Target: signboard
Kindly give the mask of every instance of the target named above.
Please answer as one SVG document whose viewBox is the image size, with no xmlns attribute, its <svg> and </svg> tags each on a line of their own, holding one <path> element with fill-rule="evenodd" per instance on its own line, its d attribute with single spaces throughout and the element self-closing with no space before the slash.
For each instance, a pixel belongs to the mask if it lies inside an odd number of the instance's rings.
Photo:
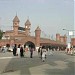
<svg viewBox="0 0 75 75">
<path fill-rule="evenodd" d="M 73 31 L 69 31 L 69 36 L 72 36 L 73 35 Z"/>
</svg>

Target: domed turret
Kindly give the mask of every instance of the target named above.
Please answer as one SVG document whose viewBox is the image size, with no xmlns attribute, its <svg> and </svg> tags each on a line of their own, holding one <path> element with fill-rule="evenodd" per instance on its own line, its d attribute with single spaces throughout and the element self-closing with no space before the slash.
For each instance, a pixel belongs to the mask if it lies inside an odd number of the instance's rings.
<svg viewBox="0 0 75 75">
<path fill-rule="evenodd" d="M 40 31 L 41 29 L 40 30 L 39 26 L 35 29 Z"/>
<path fill-rule="evenodd" d="M 20 22 L 19 18 L 16 16 L 18 15 L 16 15 L 13 20 L 13 22 Z"/>
<path fill-rule="evenodd" d="M 27 21 L 25 23 L 25 31 L 26 35 L 30 35 L 30 30 L 31 24 L 28 18 Z"/>
<path fill-rule="evenodd" d="M 18 15 L 16 15 L 13 20 L 13 25 L 14 35 L 18 35 L 18 29 L 20 20 L 19 19 L 17 16 Z"/>
<path fill-rule="evenodd" d="M 28 18 L 27 21 L 26 20 L 25 25 L 31 25 L 31 24 Z"/>
</svg>

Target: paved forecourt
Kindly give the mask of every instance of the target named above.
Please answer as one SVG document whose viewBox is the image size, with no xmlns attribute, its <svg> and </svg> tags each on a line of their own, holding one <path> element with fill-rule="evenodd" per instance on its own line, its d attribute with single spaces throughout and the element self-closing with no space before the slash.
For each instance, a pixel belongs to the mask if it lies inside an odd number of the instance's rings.
<svg viewBox="0 0 75 75">
<path fill-rule="evenodd" d="M 47 57 L 45 61 L 46 62 L 42 62 L 41 58 L 39 58 L 38 54 L 35 50 L 33 57 L 34 58 L 30 58 L 30 52 L 26 52 L 25 55 L 25 57 L 23 58 L 21 58 L 17 56 L 13 56 L 12 52 L 0 53 L 0 75 L 74 75 L 75 73 L 75 56 L 71 56 L 66 54 L 65 52 L 61 51 L 52 51 L 52 54 L 48 53 L 47 52 Z"/>
</svg>

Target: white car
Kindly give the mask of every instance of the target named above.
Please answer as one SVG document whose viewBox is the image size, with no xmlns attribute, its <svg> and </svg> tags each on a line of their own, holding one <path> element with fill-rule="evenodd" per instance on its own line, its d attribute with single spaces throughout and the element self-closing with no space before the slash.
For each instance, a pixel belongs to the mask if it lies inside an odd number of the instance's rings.
<svg viewBox="0 0 75 75">
<path fill-rule="evenodd" d="M 13 52 L 13 48 L 11 47 L 9 47 L 8 50 L 9 52 Z"/>
</svg>

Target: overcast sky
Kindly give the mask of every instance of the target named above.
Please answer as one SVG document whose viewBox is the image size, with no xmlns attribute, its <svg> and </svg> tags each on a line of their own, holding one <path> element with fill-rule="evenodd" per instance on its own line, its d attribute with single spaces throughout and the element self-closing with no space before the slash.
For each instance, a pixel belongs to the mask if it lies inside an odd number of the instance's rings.
<svg viewBox="0 0 75 75">
<path fill-rule="evenodd" d="M 51 35 L 55 36 L 56 33 L 59 33 L 63 35 L 67 33 L 67 32 L 62 30 L 62 29 L 73 30 L 74 30 L 74 6 L 75 8 L 74 4 L 74 0 L 0 0 L 0 28 L 4 30 L 5 32 L 5 30 L 9 30 L 12 29 L 13 23 L 12 21 L 16 14 L 17 12 L 17 15 L 20 20 L 20 26 L 24 27 L 24 24 L 28 17 L 29 15 L 29 19 L 32 25 L 31 26 L 31 31 L 34 31 L 38 25 L 39 27 L 40 25 L 41 30 L 48 35 L 53 36 Z"/>
</svg>

